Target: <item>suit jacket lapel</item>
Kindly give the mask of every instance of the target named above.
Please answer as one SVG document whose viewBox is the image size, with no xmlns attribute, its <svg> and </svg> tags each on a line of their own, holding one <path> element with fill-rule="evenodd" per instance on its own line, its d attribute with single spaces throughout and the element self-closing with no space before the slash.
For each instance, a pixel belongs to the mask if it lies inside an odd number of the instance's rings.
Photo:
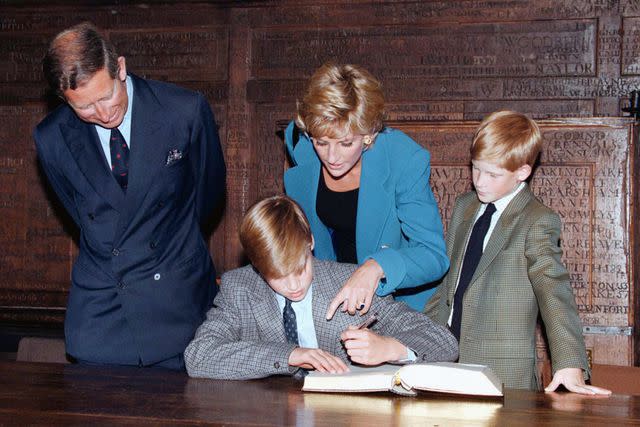
<svg viewBox="0 0 640 427">
<path fill-rule="evenodd" d="M 161 144 L 157 135 L 165 124 L 162 119 L 164 114 L 159 102 L 143 80 L 130 74 L 134 88 L 131 117 L 131 148 L 129 168 L 129 178 L 126 196 L 127 203 L 123 213 L 120 218 L 118 230 L 123 230 L 143 200 L 158 168 L 164 166 L 163 157 L 167 155 Z"/>
<path fill-rule="evenodd" d="M 304 209 L 314 235 L 315 245 L 314 253 L 318 258 L 335 260 L 335 255 L 331 236 L 326 226 L 322 223 L 317 214 L 316 206 L 318 182 L 321 170 L 320 161 L 302 164 L 293 168 L 289 172 L 292 177 L 293 187 L 290 192 Z"/>
<path fill-rule="evenodd" d="M 451 269 L 452 276 L 455 281 L 452 286 L 449 287 L 449 293 L 448 297 L 449 301 L 453 301 L 454 296 L 466 250 L 466 246 L 473 228 L 475 217 L 480 206 L 480 203 L 476 197 L 467 207 L 464 212 L 462 222 L 460 226 L 460 232 L 457 233 L 452 247 L 451 260 L 452 258 Z"/>
<path fill-rule="evenodd" d="M 339 338 L 339 334 L 349 326 L 348 320 L 353 316 L 344 315 L 338 310 L 332 319 L 328 321 L 326 319 L 326 310 L 330 302 L 342 285 L 333 283 L 330 272 L 320 267 L 318 262 L 314 259 L 314 275 L 312 292 L 313 304 L 313 319 L 319 348 L 324 349 L 328 349 L 337 355 L 343 351 Z"/>
<path fill-rule="evenodd" d="M 66 124 L 61 125 L 61 131 L 65 142 L 78 167 L 92 186 L 95 192 L 105 199 L 114 209 L 120 212 L 123 208 L 124 200 L 124 193 L 113 176 L 104 157 L 97 133 L 93 124 L 84 123 L 74 115 Z"/>
<path fill-rule="evenodd" d="M 470 286 L 473 285 L 474 281 L 482 274 L 493 261 L 503 247 L 508 236 L 510 236 L 516 223 L 516 216 L 531 199 L 533 196 L 528 186 L 525 186 L 514 198 L 509 204 L 498 220 L 471 280 Z"/>
<path fill-rule="evenodd" d="M 282 316 L 274 293 L 265 281 L 256 273 L 255 279 L 249 292 L 253 297 L 255 302 L 252 309 L 258 328 L 261 332 L 261 335 L 265 337 L 265 341 L 280 342 L 286 342 L 286 337 L 282 320 Z"/>
<path fill-rule="evenodd" d="M 393 204 L 389 203 L 389 198 L 394 198 L 395 194 L 389 194 L 389 190 L 386 186 L 388 178 L 390 174 L 388 161 L 385 157 L 387 153 L 375 146 L 364 152 L 362 156 L 362 165 L 356 224 L 356 246 L 359 263 L 364 261 L 364 254 L 369 254 L 375 252 L 379 249 L 380 241 L 387 220 L 392 208 Z M 380 134 L 379 138 L 385 136 Z"/>
</svg>

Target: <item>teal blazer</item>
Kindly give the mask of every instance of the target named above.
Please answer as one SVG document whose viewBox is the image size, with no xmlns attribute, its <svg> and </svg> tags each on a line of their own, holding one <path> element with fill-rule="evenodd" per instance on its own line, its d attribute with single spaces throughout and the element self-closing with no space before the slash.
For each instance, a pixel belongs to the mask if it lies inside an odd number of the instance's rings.
<svg viewBox="0 0 640 427">
<path fill-rule="evenodd" d="M 377 136 L 372 147 L 363 153 L 356 223 L 356 247 L 358 264 L 372 258 L 378 262 L 385 274 L 376 292 L 380 297 L 393 293 L 395 298 L 405 302 L 414 310 L 422 310 L 434 291 L 434 285 L 429 285 L 444 276 L 449 266 L 443 234 L 443 228 L 436 202 L 429 185 L 430 170 L 429 153 L 401 131 L 387 128 Z M 306 135 L 297 132 L 292 121 L 285 131 L 285 143 L 294 166 L 285 172 L 284 180 L 286 193 L 300 204 L 309 220 L 315 243 L 314 254 L 318 259 L 336 260 L 330 231 L 321 221 L 316 212 L 316 197 L 321 164 L 310 140 Z"/>
</svg>

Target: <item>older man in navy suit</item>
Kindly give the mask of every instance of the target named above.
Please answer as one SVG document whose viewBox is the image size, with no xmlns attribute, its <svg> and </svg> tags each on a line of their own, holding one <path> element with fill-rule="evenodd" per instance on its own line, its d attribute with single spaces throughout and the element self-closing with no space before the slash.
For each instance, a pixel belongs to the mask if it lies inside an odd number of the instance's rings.
<svg viewBox="0 0 640 427">
<path fill-rule="evenodd" d="M 125 60 L 91 23 L 83 23 L 59 33 L 51 43 L 44 61 L 44 72 L 52 88 L 66 103 L 48 115 L 36 128 L 34 133 L 39 159 L 53 188 L 80 230 L 79 255 L 74 265 L 65 323 L 66 348 L 69 355 L 82 362 L 165 367 L 184 370 L 183 351 L 204 319 L 216 293 L 215 272 L 200 226 L 223 196 L 225 176 L 224 160 L 211 109 L 202 95 L 169 84 L 143 79 L 127 73 Z"/>
</svg>

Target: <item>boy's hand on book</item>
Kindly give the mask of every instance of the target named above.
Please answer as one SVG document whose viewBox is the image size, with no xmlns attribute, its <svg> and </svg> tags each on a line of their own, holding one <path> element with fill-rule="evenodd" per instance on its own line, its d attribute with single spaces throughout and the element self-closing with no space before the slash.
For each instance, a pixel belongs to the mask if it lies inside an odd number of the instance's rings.
<svg viewBox="0 0 640 427">
<path fill-rule="evenodd" d="M 315 348 L 304 348 L 298 347 L 292 351 L 289 357 L 288 362 L 289 365 L 306 369 L 314 369 L 320 372 L 339 373 L 344 373 L 349 371 L 347 365 L 339 358 L 328 352 Z"/>
<path fill-rule="evenodd" d="M 588 385 L 584 382 L 583 371 L 579 368 L 565 368 L 557 371 L 554 375 L 551 383 L 545 388 L 545 392 L 552 392 L 556 390 L 559 385 L 563 385 L 568 390 L 575 393 L 590 395 L 610 395 L 611 391 L 606 389 L 594 386 Z"/>
<path fill-rule="evenodd" d="M 351 326 L 341 334 L 341 339 L 350 358 L 354 362 L 366 365 L 376 365 L 387 362 L 405 359 L 407 356 L 407 348 L 394 338 L 379 335 L 368 329 L 359 329 L 355 326 Z"/>
<path fill-rule="evenodd" d="M 367 313 L 371 305 L 375 291 L 381 279 L 384 278 L 384 272 L 379 264 L 374 259 L 369 259 L 357 269 L 345 283 L 342 288 L 330 303 L 326 315 L 326 319 L 331 320 L 339 306 L 342 305 L 341 310 L 343 312 L 348 311 L 352 316 L 359 310 L 361 315 Z"/>
</svg>

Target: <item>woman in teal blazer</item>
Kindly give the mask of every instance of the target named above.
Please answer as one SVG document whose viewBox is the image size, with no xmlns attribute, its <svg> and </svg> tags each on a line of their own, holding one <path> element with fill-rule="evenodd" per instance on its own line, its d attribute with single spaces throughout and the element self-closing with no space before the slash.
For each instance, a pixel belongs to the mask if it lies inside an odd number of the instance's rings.
<svg viewBox="0 0 640 427">
<path fill-rule="evenodd" d="M 301 205 L 310 222 L 315 242 L 314 255 L 321 259 L 357 262 L 360 266 L 332 302 L 327 312 L 327 318 L 331 318 L 340 304 L 343 311 L 366 313 L 374 292 L 381 296 L 392 294 L 420 312 L 434 291 L 432 283 L 442 277 L 449 267 L 438 208 L 429 184 L 430 168 L 430 153 L 401 131 L 383 127 L 382 120 L 384 102 L 380 83 L 364 69 L 350 65 L 325 64 L 312 77 L 305 97 L 298 107 L 298 117 L 286 129 L 285 142 L 294 166 L 285 172 L 285 191 Z M 326 226 L 325 222 L 345 223 L 344 217 L 355 219 L 355 236 Z M 339 256 L 350 243 L 356 243 L 353 258 Z"/>
</svg>

